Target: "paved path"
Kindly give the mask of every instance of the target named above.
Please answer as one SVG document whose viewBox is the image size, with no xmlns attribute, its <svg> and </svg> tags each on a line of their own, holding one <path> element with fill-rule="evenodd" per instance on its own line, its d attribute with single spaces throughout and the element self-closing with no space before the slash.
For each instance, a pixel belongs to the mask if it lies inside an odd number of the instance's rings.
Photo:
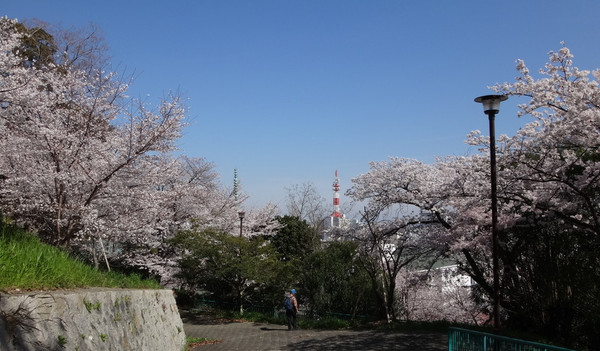
<svg viewBox="0 0 600 351">
<path fill-rule="evenodd" d="M 352 351 L 365 350 L 387 350 L 402 351 L 406 350 L 433 351 L 447 350 L 447 335 L 439 333 L 407 333 L 368 331 L 351 331 L 347 330 L 337 331 L 329 330 L 325 331 L 311 330 L 304 330 L 288 331 L 287 326 L 248 322 L 225 322 L 184 320 L 184 328 L 187 337 L 200 337 L 223 340 L 218 344 L 195 346 L 192 351 L 253 350 L 277 351 L 282 350 L 348 350 Z"/>
</svg>

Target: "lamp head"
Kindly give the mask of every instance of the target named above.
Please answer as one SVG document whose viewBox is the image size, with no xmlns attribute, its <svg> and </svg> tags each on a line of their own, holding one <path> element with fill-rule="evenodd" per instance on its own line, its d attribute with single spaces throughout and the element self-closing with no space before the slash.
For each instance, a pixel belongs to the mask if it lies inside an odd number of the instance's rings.
<svg viewBox="0 0 600 351">
<path fill-rule="evenodd" d="M 240 211 L 239 213 L 238 211 L 239 218 L 242 219 L 245 217 L 245 213 L 244 211 Z"/>
<path fill-rule="evenodd" d="M 500 103 L 508 99 L 508 96 L 504 95 L 484 95 L 486 96 L 481 96 L 474 99 L 474 101 L 483 104 L 484 113 L 489 115 L 490 114 L 495 114 L 499 112 Z"/>
</svg>

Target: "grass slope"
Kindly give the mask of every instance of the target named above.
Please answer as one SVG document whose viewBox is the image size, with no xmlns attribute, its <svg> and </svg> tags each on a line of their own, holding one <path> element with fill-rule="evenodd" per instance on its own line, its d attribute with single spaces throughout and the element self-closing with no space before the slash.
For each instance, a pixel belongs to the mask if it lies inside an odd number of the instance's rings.
<svg viewBox="0 0 600 351">
<path fill-rule="evenodd" d="M 71 289 L 75 288 L 96 287 L 129 288 L 160 288 L 159 284 L 152 280 L 144 280 L 136 275 L 125 275 L 114 272 L 104 272 L 90 266 L 80 260 L 74 259 L 67 253 L 55 247 L 41 243 L 37 237 L 19 228 L 0 222 L 0 291 L 9 291 L 18 289 L 25 290 Z"/>
</svg>

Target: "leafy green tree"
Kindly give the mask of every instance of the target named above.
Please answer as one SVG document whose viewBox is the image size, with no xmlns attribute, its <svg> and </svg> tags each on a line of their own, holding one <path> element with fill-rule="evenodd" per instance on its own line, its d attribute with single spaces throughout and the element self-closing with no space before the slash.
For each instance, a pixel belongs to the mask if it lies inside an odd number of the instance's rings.
<svg viewBox="0 0 600 351">
<path fill-rule="evenodd" d="M 330 242 L 322 249 L 314 252 L 305 259 L 302 268 L 299 287 L 311 313 L 319 315 L 329 312 L 355 315 L 360 314 L 368 314 L 375 309 L 375 300 L 370 278 L 360 263 L 358 257 L 359 252 L 357 242 Z"/>
<path fill-rule="evenodd" d="M 599 309 L 596 296 L 600 293 L 598 285 L 600 278 L 594 251 L 599 245 L 598 238 L 564 224 L 557 224 L 553 216 L 534 219 L 530 216 L 520 221 L 520 225 L 501 232 L 502 241 L 506 247 L 501 253 L 501 258 L 504 265 L 502 291 L 504 295 L 504 305 L 508 316 L 506 324 L 514 328 L 531 330 L 537 333 L 548 335 L 560 335 L 562 342 L 573 345 L 579 336 L 586 335 L 587 342 L 595 345 L 600 344 Z"/>
<path fill-rule="evenodd" d="M 319 247 L 320 243 L 319 237 L 315 231 L 306 221 L 294 216 L 283 216 L 276 219 L 282 226 L 269 240 L 277 252 L 279 261 L 278 271 L 276 280 L 273 284 L 273 299 L 277 298 L 281 299 L 283 291 L 298 286 L 304 260 Z M 298 299 L 302 302 L 305 297 L 301 294 Z"/>
<path fill-rule="evenodd" d="M 319 244 L 319 239 L 318 235 L 310 225 L 306 221 L 294 216 L 284 216 L 276 218 L 282 226 L 271 239 L 271 242 L 279 254 L 282 261 L 287 261 L 302 260 L 316 249 Z"/>
<path fill-rule="evenodd" d="M 18 48 L 18 53 L 23 59 L 23 63 L 25 67 L 45 68 L 49 65 L 54 63 L 54 56 L 58 49 L 53 36 L 44 29 L 39 27 L 28 27 L 21 23 L 17 23 L 13 26 L 16 32 L 22 34 L 20 46 Z"/>
<path fill-rule="evenodd" d="M 263 238 L 257 236 L 249 239 L 210 230 L 199 232 L 188 231 L 178 233 L 172 242 L 180 248 L 186 251 L 179 262 L 181 271 L 180 275 L 191 289 L 199 289 L 209 292 L 216 301 L 225 304 L 235 303 L 242 314 L 244 303 L 256 301 L 261 291 L 265 291 L 267 283 L 273 282 L 277 267 L 277 256 L 271 245 Z"/>
</svg>

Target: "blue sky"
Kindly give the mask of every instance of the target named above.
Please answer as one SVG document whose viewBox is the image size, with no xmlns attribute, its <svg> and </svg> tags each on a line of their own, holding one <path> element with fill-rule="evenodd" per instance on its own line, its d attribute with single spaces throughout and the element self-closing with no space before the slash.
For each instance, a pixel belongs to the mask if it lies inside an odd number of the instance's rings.
<svg viewBox="0 0 600 351">
<path fill-rule="evenodd" d="M 391 156 L 406 157 L 432 163 L 436 156 L 469 154 L 475 151 L 463 143 L 470 130 L 480 129 L 487 135 L 487 120 L 480 105 L 473 102 L 474 97 L 490 93 L 487 87 L 497 82 L 513 82 L 516 75 L 515 59 L 523 58 L 533 73 L 546 62 L 548 50 L 558 50 L 563 40 L 574 54 L 576 67 L 589 69 L 600 68 L 600 2 L 593 0 L 553 1 L 447 1 L 355 1 L 351 0 L 193 1 L 150 1 L 13 0 L 1 5 L 0 14 L 23 20 L 35 18 L 65 27 L 83 27 L 93 22 L 103 30 L 114 66 L 135 73 L 137 78 L 130 91 L 131 96 L 160 98 L 170 91 L 181 91 L 188 99 L 190 124 L 179 144 L 182 153 L 214 162 L 224 184 L 230 185 L 236 167 L 245 192 L 250 195 L 249 206 L 259 206 L 271 201 L 285 208 L 285 187 L 312 181 L 329 204 L 332 197 L 331 187 L 335 169 L 339 172 L 343 193 L 350 185 L 350 179 L 368 171 L 368 162 L 384 160 Z M 512 134 L 528 120 L 516 118 L 517 99 L 504 102 L 496 123 L 497 133 Z"/>
</svg>

